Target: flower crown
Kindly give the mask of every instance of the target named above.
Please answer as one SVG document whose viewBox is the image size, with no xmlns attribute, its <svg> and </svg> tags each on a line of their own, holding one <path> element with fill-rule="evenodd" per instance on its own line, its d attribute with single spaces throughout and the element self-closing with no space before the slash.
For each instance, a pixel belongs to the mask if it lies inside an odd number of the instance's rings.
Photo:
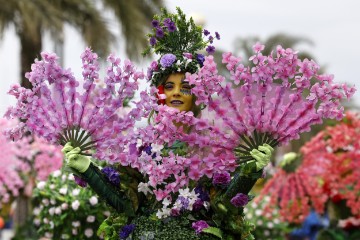
<svg viewBox="0 0 360 240">
<path fill-rule="evenodd" d="M 205 49 L 210 54 L 215 53 L 215 47 L 211 45 L 216 37 L 219 41 L 220 35 L 215 31 L 215 38 L 206 30 L 199 26 L 195 25 L 193 19 L 187 20 L 185 14 L 177 6 L 177 14 L 169 14 L 166 9 L 161 9 L 162 15 L 155 15 L 152 24 L 153 28 L 152 33 L 148 34 L 150 46 L 142 53 L 144 56 L 152 52 L 153 52 L 161 56 L 157 61 L 153 61 L 148 69 L 147 78 L 153 85 L 158 86 L 161 84 L 165 76 L 175 72 L 187 72 L 194 73 L 202 66 L 205 59 L 204 55 L 196 52 Z"/>
</svg>

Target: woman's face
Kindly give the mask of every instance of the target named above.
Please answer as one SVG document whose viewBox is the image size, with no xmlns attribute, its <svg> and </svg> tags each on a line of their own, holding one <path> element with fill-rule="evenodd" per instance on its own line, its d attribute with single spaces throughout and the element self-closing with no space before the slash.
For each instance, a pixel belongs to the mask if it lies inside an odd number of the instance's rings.
<svg viewBox="0 0 360 240">
<path fill-rule="evenodd" d="M 164 93 L 166 96 L 165 103 L 167 106 L 175 108 L 181 111 L 191 111 L 193 106 L 193 97 L 191 93 L 191 88 L 190 84 L 186 81 L 185 80 L 185 74 L 183 73 L 172 73 L 167 79 L 164 84 Z"/>
</svg>

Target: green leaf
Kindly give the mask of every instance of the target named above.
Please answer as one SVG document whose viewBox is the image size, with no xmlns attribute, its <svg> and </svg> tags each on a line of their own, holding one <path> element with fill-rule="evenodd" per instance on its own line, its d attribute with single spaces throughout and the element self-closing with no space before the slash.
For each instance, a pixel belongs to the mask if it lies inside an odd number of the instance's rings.
<svg viewBox="0 0 360 240">
<path fill-rule="evenodd" d="M 223 235 L 222 231 L 218 228 L 214 227 L 209 227 L 202 230 L 202 232 L 208 233 L 214 235 L 219 238 L 222 239 L 223 239 Z"/>
</svg>

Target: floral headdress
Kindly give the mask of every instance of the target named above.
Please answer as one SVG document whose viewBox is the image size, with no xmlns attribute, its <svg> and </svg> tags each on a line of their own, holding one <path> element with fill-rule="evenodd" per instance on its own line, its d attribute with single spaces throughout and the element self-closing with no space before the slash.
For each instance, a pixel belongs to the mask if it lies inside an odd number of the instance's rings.
<svg viewBox="0 0 360 240">
<path fill-rule="evenodd" d="M 180 8 L 177 8 L 177 14 L 169 14 L 166 9 L 162 9 L 162 15 L 155 15 L 152 24 L 153 28 L 152 33 L 148 34 L 150 46 L 142 53 L 144 56 L 152 52 L 161 56 L 158 60 L 153 62 L 148 70 L 147 78 L 153 85 L 158 86 L 162 83 L 163 78 L 168 75 L 175 72 L 187 72 L 194 73 L 202 66 L 205 59 L 204 55 L 196 52 L 206 48 L 207 53 L 211 54 L 215 52 L 215 47 L 211 45 L 216 37 L 219 41 L 220 35 L 215 31 L 215 38 L 210 33 L 210 32 L 195 24 L 191 17 L 188 21 L 185 15 Z"/>
</svg>

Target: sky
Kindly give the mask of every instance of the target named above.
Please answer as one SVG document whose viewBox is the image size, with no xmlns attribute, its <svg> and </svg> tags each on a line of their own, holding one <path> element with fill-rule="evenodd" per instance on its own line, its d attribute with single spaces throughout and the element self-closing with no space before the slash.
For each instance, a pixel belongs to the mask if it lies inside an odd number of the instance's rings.
<svg viewBox="0 0 360 240">
<path fill-rule="evenodd" d="M 360 77 L 359 73 L 360 65 L 360 16 L 359 12 L 360 6 L 360 0 L 345 0 L 341 1 L 329 0 L 304 0 L 300 1 L 276 0 L 165 0 L 166 5 L 172 13 L 178 5 L 187 15 L 200 16 L 205 22 L 205 28 L 212 32 L 218 31 L 221 35 L 221 40 L 215 42 L 215 47 L 227 51 L 233 51 L 235 39 L 239 37 L 244 38 L 252 36 L 257 36 L 263 40 L 276 33 L 285 33 L 292 36 L 303 37 L 313 41 L 312 45 L 299 45 L 295 49 L 301 51 L 307 50 L 314 56 L 317 63 L 326 68 L 326 73 L 335 75 L 334 80 L 341 83 L 345 82 L 360 87 Z M 11 27 L 0 41 L 0 117 L 5 111 L 6 107 L 15 102 L 11 96 L 5 95 L 10 86 L 19 81 L 19 41 Z M 71 68 L 77 77 L 81 77 L 81 62 L 79 57 L 85 46 L 80 37 L 72 28 L 66 26 L 64 54 L 64 65 Z M 43 50 L 53 52 L 54 48 L 46 36 Z M 360 89 L 354 96 L 355 103 L 360 107 Z M 120 47 L 112 51 L 123 58 L 124 52 Z M 113 29 L 118 29 L 114 24 Z"/>
</svg>

